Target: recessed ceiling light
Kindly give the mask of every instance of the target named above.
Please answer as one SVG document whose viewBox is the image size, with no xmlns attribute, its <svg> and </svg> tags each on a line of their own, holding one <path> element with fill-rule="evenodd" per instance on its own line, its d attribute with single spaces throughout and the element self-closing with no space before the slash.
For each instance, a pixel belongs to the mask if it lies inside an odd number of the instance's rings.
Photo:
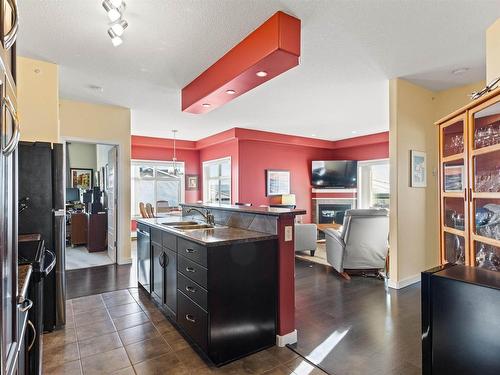
<svg viewBox="0 0 500 375">
<path fill-rule="evenodd" d="M 468 71 L 470 69 L 467 67 L 464 67 L 456 69 L 451 72 L 454 75 L 459 75 L 464 73 Z"/>
<path fill-rule="evenodd" d="M 311 134 L 312 137 L 316 137 L 316 134 Z"/>
<path fill-rule="evenodd" d="M 350 132 L 353 134 L 357 134 L 357 132 L 358 131 L 354 130 Z"/>
<path fill-rule="evenodd" d="M 259 71 L 255 74 L 259 77 L 265 77 L 269 74 L 265 71 Z"/>
<path fill-rule="evenodd" d="M 102 92 L 104 91 L 103 87 L 96 85 L 90 85 L 89 88 L 98 92 Z"/>
<path fill-rule="evenodd" d="M 38 74 L 42 71 L 38 68 L 35 68 L 34 71 L 34 73 Z"/>
<path fill-rule="evenodd" d="M 116 23 L 111 26 L 111 28 L 117 36 L 122 36 L 124 32 L 124 30 L 128 27 L 128 23 L 126 20 L 122 19 L 123 20 L 120 20 Z"/>
<path fill-rule="evenodd" d="M 208 103 L 203 103 L 202 106 L 206 108 L 210 107 L 212 105 Z"/>
<path fill-rule="evenodd" d="M 123 40 L 117 35 L 116 35 L 114 31 L 110 28 L 109 30 L 108 28 L 108 35 L 110 36 L 112 43 L 114 47 L 117 47 L 122 44 Z"/>
<path fill-rule="evenodd" d="M 233 95 L 237 92 L 236 91 L 231 89 L 227 90 L 226 89 L 226 94 Z"/>
</svg>

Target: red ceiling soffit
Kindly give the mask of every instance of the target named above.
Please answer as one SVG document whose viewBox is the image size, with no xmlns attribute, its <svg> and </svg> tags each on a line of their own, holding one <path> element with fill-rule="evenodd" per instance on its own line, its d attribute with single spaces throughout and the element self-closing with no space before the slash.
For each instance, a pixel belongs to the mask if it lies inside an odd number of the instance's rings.
<svg viewBox="0 0 500 375">
<path fill-rule="evenodd" d="M 300 35 L 301 31 L 300 20 L 280 11 L 270 18 L 185 87 L 181 90 L 182 102 L 182 111 L 197 114 L 206 113 L 225 104 L 248 91 L 298 65 L 300 54 Z M 266 77 L 257 76 L 257 72 L 267 72 Z M 233 94 L 228 94 L 227 90 L 234 90 Z"/>
</svg>

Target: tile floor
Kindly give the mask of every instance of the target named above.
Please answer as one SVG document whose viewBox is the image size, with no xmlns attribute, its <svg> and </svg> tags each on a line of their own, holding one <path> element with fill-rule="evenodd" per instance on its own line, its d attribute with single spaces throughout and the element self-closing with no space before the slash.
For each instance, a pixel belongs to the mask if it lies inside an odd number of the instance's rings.
<svg viewBox="0 0 500 375">
<path fill-rule="evenodd" d="M 132 375 L 161 374 L 184 375 L 225 374 L 229 375 L 252 374 L 281 375 L 317 375 L 326 373 L 311 365 L 288 348 L 273 347 L 217 369 L 197 354 L 189 344 L 146 296 L 136 288 L 132 288 L 118 291 L 82 297 L 67 301 L 67 324 L 65 329 L 43 335 L 44 345 L 43 366 L 45 374 L 55 375 L 92 374 L 111 374 Z"/>
</svg>

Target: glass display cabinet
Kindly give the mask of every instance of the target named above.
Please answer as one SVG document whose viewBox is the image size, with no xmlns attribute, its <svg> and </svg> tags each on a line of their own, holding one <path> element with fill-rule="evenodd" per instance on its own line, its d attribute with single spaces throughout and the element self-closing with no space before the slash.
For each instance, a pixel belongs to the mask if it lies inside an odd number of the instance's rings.
<svg viewBox="0 0 500 375">
<path fill-rule="evenodd" d="M 456 263 L 480 267 L 500 272 L 500 93 L 498 89 L 438 122 L 440 143 L 440 202 L 441 246 L 440 253 L 441 263 Z"/>
</svg>

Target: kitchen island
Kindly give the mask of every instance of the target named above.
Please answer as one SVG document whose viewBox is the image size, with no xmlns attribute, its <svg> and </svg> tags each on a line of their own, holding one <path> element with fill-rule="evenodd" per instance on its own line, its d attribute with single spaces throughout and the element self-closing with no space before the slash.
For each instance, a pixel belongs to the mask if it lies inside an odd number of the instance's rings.
<svg viewBox="0 0 500 375">
<path fill-rule="evenodd" d="M 214 364 L 221 365 L 274 345 L 276 338 L 277 292 L 278 285 L 277 262 L 278 238 L 276 234 L 256 231 L 219 223 L 207 224 L 200 215 L 205 211 L 200 210 L 199 216 L 168 216 L 150 219 L 138 219 L 137 232 L 138 282 L 168 317 Z"/>
</svg>

